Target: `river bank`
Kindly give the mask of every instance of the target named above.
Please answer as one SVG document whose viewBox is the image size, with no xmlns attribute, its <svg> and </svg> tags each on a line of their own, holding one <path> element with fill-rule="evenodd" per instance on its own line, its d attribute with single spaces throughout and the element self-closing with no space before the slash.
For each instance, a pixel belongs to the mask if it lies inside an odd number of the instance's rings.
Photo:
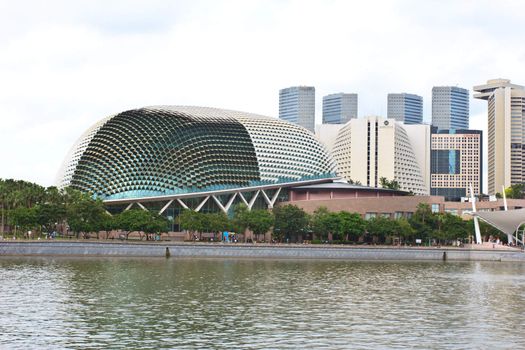
<svg viewBox="0 0 525 350">
<path fill-rule="evenodd" d="M 525 252 L 515 249 L 485 249 L 446 247 L 402 247 L 380 246 L 348 246 L 281 244 L 234 244 L 212 243 L 135 242 L 67 241 L 0 241 L 0 256 L 97 256 L 120 257 L 159 257 L 192 258 L 242 258 L 265 259 L 327 259 L 350 260 L 439 260 L 462 261 L 508 261 L 525 262 Z"/>
</svg>

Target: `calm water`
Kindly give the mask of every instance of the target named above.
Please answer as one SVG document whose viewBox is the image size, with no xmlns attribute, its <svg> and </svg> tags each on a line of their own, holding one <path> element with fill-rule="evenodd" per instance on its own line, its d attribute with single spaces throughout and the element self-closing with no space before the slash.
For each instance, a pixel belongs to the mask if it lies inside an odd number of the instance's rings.
<svg viewBox="0 0 525 350">
<path fill-rule="evenodd" d="M 432 349 L 525 349 L 525 266 L 504 263 L 383 263 L 310 261 L 131 259 L 70 259 L 2 258 L 0 262 L 0 349 L 119 349 L 200 349 L 204 348 L 223 349 L 237 348 L 248 349 L 388 349 L 407 348 Z"/>
</svg>

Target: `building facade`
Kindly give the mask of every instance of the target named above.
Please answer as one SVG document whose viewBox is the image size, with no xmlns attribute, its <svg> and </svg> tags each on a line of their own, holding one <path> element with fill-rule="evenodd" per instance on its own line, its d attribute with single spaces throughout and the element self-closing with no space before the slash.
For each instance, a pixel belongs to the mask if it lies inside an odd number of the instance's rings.
<svg viewBox="0 0 525 350">
<path fill-rule="evenodd" d="M 525 181 L 525 90 L 523 86 L 512 84 L 508 79 L 496 79 L 487 81 L 487 84 L 476 86 L 472 89 L 477 92 L 473 97 L 488 101 L 488 194 L 493 195 L 514 184 L 521 184 Z"/>
<path fill-rule="evenodd" d="M 409 191 L 419 195 L 429 194 L 430 190 L 429 178 L 430 154 L 430 125 L 405 125 L 395 120 L 372 116 L 364 118 L 354 119 L 342 126 L 336 133 L 332 125 L 322 125 L 318 136 L 331 152 L 338 167 L 338 175 L 350 181 L 357 182 L 365 186 L 374 187 L 379 187 L 381 177 L 385 177 L 388 181 L 395 180 L 399 183 L 401 190 Z M 329 128 L 328 132 L 322 131 L 325 127 Z"/>
<path fill-rule="evenodd" d="M 309 132 L 301 127 L 278 119 L 247 113 L 213 108 L 181 106 L 153 106 L 123 112 L 103 119 L 85 132 L 69 152 L 58 175 L 57 184 L 59 188 L 70 187 L 90 193 L 104 201 L 111 211 L 118 212 L 135 206 L 174 216 L 183 209 L 229 212 L 234 205 L 244 203 L 250 208 L 271 208 L 276 202 L 287 198 L 287 187 L 310 183 L 329 182 L 337 177 L 335 164 L 325 147 Z"/>
<path fill-rule="evenodd" d="M 419 95 L 404 93 L 390 93 L 388 96 L 387 118 L 403 122 L 406 124 L 421 124 L 423 119 L 423 98 Z"/>
<path fill-rule="evenodd" d="M 453 129 L 469 129 L 469 91 L 463 88 L 452 86 L 439 86 L 432 89 L 432 125 L 440 129 L 448 130 Z"/>
<path fill-rule="evenodd" d="M 482 168 L 482 132 L 478 130 L 440 130 L 436 127 L 432 127 L 431 152 L 431 195 L 444 196 L 447 201 L 459 201 L 462 197 L 466 197 L 470 196 L 469 189 L 471 183 L 475 195 L 481 194 L 482 188 L 482 177 L 483 173 Z"/>
<path fill-rule="evenodd" d="M 331 94 L 323 97 L 322 124 L 343 124 L 347 122 L 351 119 L 357 118 L 358 112 L 358 95 L 354 93 L 353 94 L 345 93 L 339 93 L 335 94 Z"/>
<path fill-rule="evenodd" d="M 315 132 L 315 88 L 307 86 L 297 86 L 279 90 L 279 118 L 288 122 L 296 124 L 301 126 L 312 132 Z"/>
</svg>

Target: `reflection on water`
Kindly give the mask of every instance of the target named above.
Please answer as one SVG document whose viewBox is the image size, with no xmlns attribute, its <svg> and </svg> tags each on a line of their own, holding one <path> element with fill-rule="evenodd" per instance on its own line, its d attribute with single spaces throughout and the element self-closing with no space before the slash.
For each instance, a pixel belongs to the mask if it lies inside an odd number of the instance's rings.
<svg viewBox="0 0 525 350">
<path fill-rule="evenodd" d="M 237 260 L 117 259 L 72 259 L 2 258 L 0 262 L 0 348 L 17 349 L 66 349 L 103 348 L 118 349 L 201 348 L 284 349 L 288 348 L 379 349 L 413 348 L 426 349 L 468 349 L 525 348 L 523 329 L 525 325 L 525 265 L 498 263 L 377 262 Z"/>
</svg>

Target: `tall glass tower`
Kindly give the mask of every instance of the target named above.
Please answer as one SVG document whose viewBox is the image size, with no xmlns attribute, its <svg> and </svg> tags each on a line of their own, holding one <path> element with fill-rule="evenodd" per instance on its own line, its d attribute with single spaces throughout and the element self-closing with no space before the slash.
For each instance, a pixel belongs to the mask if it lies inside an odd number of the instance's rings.
<svg viewBox="0 0 525 350">
<path fill-rule="evenodd" d="M 406 124 L 421 124 L 423 119 L 423 98 L 418 95 L 406 93 L 390 93 L 388 96 L 388 110 L 387 114 L 389 118 L 395 119 Z"/>
<path fill-rule="evenodd" d="M 451 86 L 440 86 L 432 88 L 432 125 L 444 130 L 453 129 L 469 129 L 469 93 L 467 89 Z"/>
<path fill-rule="evenodd" d="M 307 86 L 299 86 L 295 87 L 291 87 L 279 90 L 279 118 L 299 125 L 307 129 L 312 132 L 315 132 L 315 88 Z"/>
<path fill-rule="evenodd" d="M 337 93 L 335 94 L 331 94 L 323 97 L 323 124 L 344 124 L 350 120 L 350 119 L 357 118 L 358 106 L 358 95 L 354 93 Z"/>
</svg>

